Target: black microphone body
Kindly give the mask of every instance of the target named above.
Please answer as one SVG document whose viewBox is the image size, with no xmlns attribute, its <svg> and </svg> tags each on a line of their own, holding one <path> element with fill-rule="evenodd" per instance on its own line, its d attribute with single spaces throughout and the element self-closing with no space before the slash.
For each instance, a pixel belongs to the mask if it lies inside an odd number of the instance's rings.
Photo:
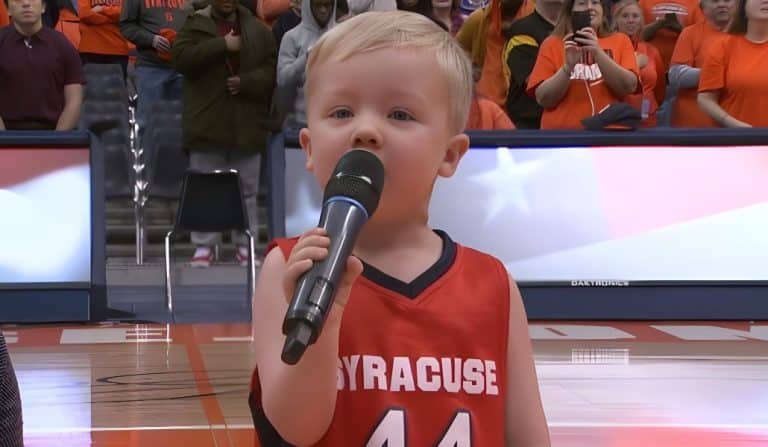
<svg viewBox="0 0 768 447">
<path fill-rule="evenodd" d="M 292 365 L 298 362 L 309 345 L 315 343 L 322 330 L 335 298 L 335 294 L 345 270 L 347 259 L 352 253 L 358 234 L 377 206 L 383 184 L 383 168 L 379 160 L 371 152 L 356 150 L 346 154 L 339 162 L 326 189 L 318 227 L 325 229 L 330 240 L 327 257 L 319 262 L 315 262 L 312 268 L 300 277 L 284 320 L 282 330 L 286 338 L 281 358 L 284 362 Z"/>
</svg>

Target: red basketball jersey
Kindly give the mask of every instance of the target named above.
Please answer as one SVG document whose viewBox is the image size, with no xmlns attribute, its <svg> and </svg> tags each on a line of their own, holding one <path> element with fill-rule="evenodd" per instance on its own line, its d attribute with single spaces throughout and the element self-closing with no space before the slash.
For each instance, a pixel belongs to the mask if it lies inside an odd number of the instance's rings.
<svg viewBox="0 0 768 447">
<path fill-rule="evenodd" d="M 444 241 L 443 257 L 434 266 L 410 284 L 405 284 L 367 265 L 354 285 L 342 319 L 337 380 L 338 394 L 334 416 L 329 429 L 317 447 L 411 447 L 434 446 L 441 447 L 504 446 L 506 378 L 506 360 L 509 306 L 509 278 L 503 265 L 492 256 L 455 244 L 446 234 L 439 232 Z M 265 424 L 274 432 L 260 409 L 260 388 L 257 371 L 253 372 L 251 404 L 263 447 L 287 445 L 263 433 Z M 298 239 L 276 240 L 286 259 Z"/>
</svg>

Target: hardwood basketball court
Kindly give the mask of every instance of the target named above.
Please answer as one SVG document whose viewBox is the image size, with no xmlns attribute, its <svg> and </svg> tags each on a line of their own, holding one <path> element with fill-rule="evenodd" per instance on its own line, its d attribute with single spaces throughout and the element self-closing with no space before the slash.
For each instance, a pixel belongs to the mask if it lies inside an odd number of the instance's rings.
<svg viewBox="0 0 768 447">
<path fill-rule="evenodd" d="M 247 403 L 248 386 L 252 363 L 249 324 L 208 325 L 146 325 L 100 324 L 90 325 L 3 326 L 22 392 L 26 446 L 72 446 L 253 447 L 253 431 Z M 699 447 L 768 446 L 768 324 L 709 322 L 683 323 L 666 322 L 652 323 L 602 322 L 590 323 L 533 323 L 531 329 L 542 395 L 554 446 L 575 447 L 695 446 Z"/>
</svg>

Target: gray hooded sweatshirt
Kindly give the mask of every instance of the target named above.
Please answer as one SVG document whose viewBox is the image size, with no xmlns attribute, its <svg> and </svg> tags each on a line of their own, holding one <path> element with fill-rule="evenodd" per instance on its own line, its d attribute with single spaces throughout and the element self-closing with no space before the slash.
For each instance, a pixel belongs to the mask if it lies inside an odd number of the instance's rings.
<svg viewBox="0 0 768 447">
<path fill-rule="evenodd" d="M 329 21 L 324 28 L 320 28 L 311 11 L 311 0 L 302 0 L 302 20 L 300 24 L 286 33 L 283 38 L 280 45 L 277 64 L 277 88 L 275 100 L 278 116 L 289 115 L 288 118 L 293 126 L 305 127 L 307 120 L 304 94 L 305 68 L 309 49 L 320 37 L 324 33 L 335 25 L 335 17 L 336 9 L 334 1 Z"/>
</svg>

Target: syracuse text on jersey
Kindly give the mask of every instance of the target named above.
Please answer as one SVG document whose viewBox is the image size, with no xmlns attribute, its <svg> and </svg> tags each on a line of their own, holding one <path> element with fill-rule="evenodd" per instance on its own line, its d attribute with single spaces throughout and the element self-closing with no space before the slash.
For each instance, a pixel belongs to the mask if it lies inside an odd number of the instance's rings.
<svg viewBox="0 0 768 447">
<path fill-rule="evenodd" d="M 491 360 L 425 357 L 413 358 L 402 356 L 397 356 L 390 359 L 374 355 L 352 355 L 341 357 L 338 361 L 337 386 L 338 390 L 379 390 L 399 392 L 439 392 L 495 395 L 499 394 L 496 372 L 496 362 Z"/>
</svg>

